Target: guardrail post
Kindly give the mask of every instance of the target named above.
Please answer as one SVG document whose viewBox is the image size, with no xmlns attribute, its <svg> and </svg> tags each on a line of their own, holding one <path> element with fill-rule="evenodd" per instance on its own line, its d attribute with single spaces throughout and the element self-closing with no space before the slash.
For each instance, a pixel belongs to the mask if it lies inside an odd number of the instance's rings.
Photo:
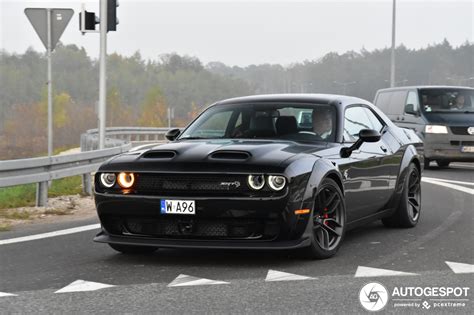
<svg viewBox="0 0 474 315">
<path fill-rule="evenodd" d="M 83 194 L 88 196 L 92 194 L 92 177 L 90 173 L 87 173 L 82 175 L 82 180 Z"/>
<path fill-rule="evenodd" d="M 47 181 L 45 182 L 41 182 L 37 183 L 36 190 L 36 205 L 37 207 L 42 206 L 47 206 L 48 196 L 48 183 Z"/>
</svg>

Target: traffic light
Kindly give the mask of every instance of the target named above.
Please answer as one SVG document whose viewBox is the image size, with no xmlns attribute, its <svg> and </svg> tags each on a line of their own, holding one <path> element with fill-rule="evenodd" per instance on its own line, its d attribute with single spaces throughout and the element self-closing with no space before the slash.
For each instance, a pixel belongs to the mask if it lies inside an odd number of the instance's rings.
<svg viewBox="0 0 474 315">
<path fill-rule="evenodd" d="M 79 24 L 80 30 L 83 34 L 87 32 L 94 31 L 95 31 L 95 25 L 99 23 L 99 19 L 98 18 L 95 14 L 94 12 L 90 12 L 83 10 L 83 11 L 79 13 Z"/>
<path fill-rule="evenodd" d="M 116 31 L 117 25 L 119 22 L 117 16 L 117 8 L 119 4 L 118 0 L 107 0 L 107 31 Z"/>
</svg>

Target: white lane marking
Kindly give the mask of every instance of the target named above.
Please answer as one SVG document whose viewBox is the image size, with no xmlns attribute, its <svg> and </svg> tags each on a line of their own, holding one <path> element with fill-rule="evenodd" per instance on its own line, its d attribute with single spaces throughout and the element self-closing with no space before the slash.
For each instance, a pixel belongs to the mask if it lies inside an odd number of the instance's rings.
<svg viewBox="0 0 474 315">
<path fill-rule="evenodd" d="M 229 282 L 220 281 L 202 278 L 193 277 L 188 275 L 181 274 L 173 280 L 169 285 L 168 283 L 168 287 L 187 286 L 208 285 L 225 284 L 229 284 Z"/>
<path fill-rule="evenodd" d="M 466 185 L 470 186 L 474 186 L 474 182 L 468 182 L 452 180 L 445 179 L 439 178 L 423 177 L 424 178 L 431 180 L 444 182 L 456 184 Z"/>
<path fill-rule="evenodd" d="M 8 239 L 0 240 L 0 245 L 4 245 L 8 244 L 24 242 L 41 239 L 71 234 L 82 232 L 90 230 L 94 230 L 100 228 L 100 224 L 94 224 L 72 228 L 61 230 L 51 232 L 32 235 L 14 238 Z"/>
<path fill-rule="evenodd" d="M 451 166 L 451 167 L 456 168 L 474 168 L 474 164 L 473 163 L 469 164 L 461 163 L 453 163 Z"/>
<path fill-rule="evenodd" d="M 0 292 L 0 297 L 16 296 L 17 296 L 16 294 L 8 293 L 4 292 Z"/>
<path fill-rule="evenodd" d="M 441 186 L 449 188 L 463 192 L 473 195 L 474 195 L 474 189 L 461 186 L 446 182 L 440 181 L 437 179 L 427 178 L 423 177 L 422 180 L 424 182 Z"/>
<path fill-rule="evenodd" d="M 77 280 L 61 289 L 56 291 L 55 293 L 62 293 L 77 292 L 94 291 L 106 288 L 114 287 L 114 285 L 105 284 L 96 282 L 92 282 L 81 280 Z"/>
<path fill-rule="evenodd" d="M 312 277 L 305 276 L 289 273 L 273 270 L 269 270 L 266 277 L 265 281 L 267 282 L 276 281 L 288 281 L 305 280 L 316 279 Z"/>
<path fill-rule="evenodd" d="M 414 276 L 419 274 L 390 270 L 386 269 L 374 268 L 370 267 L 358 266 L 357 270 L 355 274 L 355 277 L 370 277 L 391 276 Z"/>
<path fill-rule="evenodd" d="M 445 262 L 453 272 L 457 274 L 474 273 L 474 265 L 472 264 L 463 263 L 451 262 L 445 261 Z"/>
</svg>

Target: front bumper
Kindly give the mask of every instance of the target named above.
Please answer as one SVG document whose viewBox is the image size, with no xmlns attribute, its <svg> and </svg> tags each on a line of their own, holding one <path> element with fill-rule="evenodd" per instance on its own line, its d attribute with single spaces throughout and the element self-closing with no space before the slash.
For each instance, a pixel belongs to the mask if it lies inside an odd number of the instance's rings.
<svg viewBox="0 0 474 315">
<path fill-rule="evenodd" d="M 127 236 L 113 236 L 102 230 L 94 239 L 95 242 L 137 246 L 147 246 L 169 248 L 186 248 L 209 249 L 231 249 L 254 250 L 280 250 L 295 249 L 310 246 L 310 240 L 307 236 L 296 240 L 278 241 L 235 241 L 223 240 L 219 241 L 213 240 L 185 240 L 171 239 L 139 238 Z"/>
<path fill-rule="evenodd" d="M 302 206 L 311 207 L 288 193 L 281 197 L 275 198 L 216 198 L 149 196 L 123 195 L 94 192 L 97 210 L 102 226 L 102 231 L 94 238 L 96 242 L 130 245 L 184 248 L 224 248 L 247 249 L 288 249 L 309 246 L 309 239 L 304 236 L 310 214 L 295 215 L 294 211 Z M 191 199 L 196 201 L 196 215 L 173 215 L 160 213 L 160 199 Z"/>
<path fill-rule="evenodd" d="M 474 146 L 474 136 L 470 135 L 457 135 L 451 133 L 447 134 L 426 134 L 424 140 L 424 156 L 431 160 L 442 160 L 464 162 L 474 162 L 474 152 L 462 152 L 462 147 L 470 146 Z"/>
</svg>

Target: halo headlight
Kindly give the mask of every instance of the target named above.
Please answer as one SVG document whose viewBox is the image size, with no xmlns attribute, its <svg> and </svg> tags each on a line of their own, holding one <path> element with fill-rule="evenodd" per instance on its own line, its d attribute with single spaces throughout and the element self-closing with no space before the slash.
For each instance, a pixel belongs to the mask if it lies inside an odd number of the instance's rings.
<svg viewBox="0 0 474 315">
<path fill-rule="evenodd" d="M 115 184 L 116 180 L 116 175 L 113 173 L 104 173 L 100 174 L 100 181 L 103 186 L 107 188 L 111 188 Z"/>
<path fill-rule="evenodd" d="M 121 188 L 127 189 L 131 188 L 134 184 L 135 180 L 135 175 L 132 173 L 120 172 L 118 175 L 117 181 Z"/>
<path fill-rule="evenodd" d="M 259 190 L 263 188 L 265 184 L 265 179 L 264 175 L 249 175 L 248 178 L 248 183 L 249 187 L 255 190 Z"/>
<path fill-rule="evenodd" d="M 271 175 L 269 176 L 268 177 L 268 184 L 272 190 L 277 191 L 278 191 L 282 190 L 285 186 L 286 182 L 286 178 L 284 176 L 280 176 L 276 175 L 277 176 Z"/>
</svg>

